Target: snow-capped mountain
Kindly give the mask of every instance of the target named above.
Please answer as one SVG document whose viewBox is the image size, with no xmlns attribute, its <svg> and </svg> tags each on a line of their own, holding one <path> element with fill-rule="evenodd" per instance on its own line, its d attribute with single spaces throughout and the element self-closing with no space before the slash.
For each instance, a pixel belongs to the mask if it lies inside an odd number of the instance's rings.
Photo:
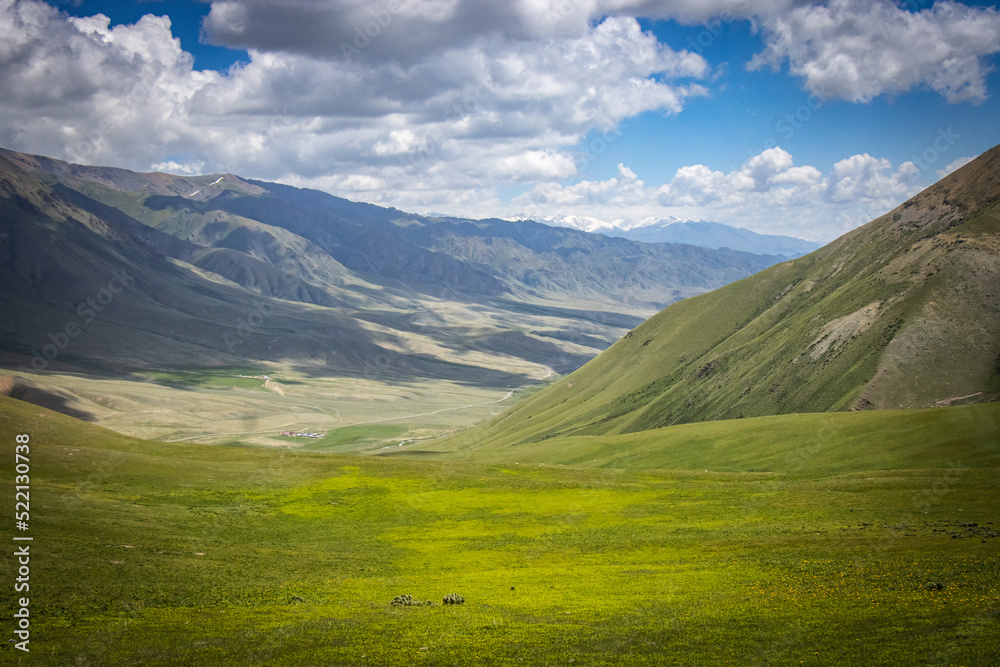
<svg viewBox="0 0 1000 667">
<path fill-rule="evenodd" d="M 541 217 L 519 216 L 519 219 L 530 219 L 553 226 L 569 228 L 650 243 L 682 243 L 716 249 L 724 247 L 757 254 L 778 255 L 793 257 L 801 256 L 819 248 L 821 244 L 790 236 L 760 234 L 750 230 L 702 220 L 683 220 L 672 217 L 606 221 L 595 218 L 571 215 Z"/>
</svg>

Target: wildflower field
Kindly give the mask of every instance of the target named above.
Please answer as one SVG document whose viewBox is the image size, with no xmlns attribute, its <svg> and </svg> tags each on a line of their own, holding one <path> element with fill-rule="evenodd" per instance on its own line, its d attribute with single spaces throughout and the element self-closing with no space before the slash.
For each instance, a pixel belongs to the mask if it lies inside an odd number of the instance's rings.
<svg viewBox="0 0 1000 667">
<path fill-rule="evenodd" d="M 563 467 L 513 461 L 491 464 L 321 454 L 251 448 L 158 443 L 127 438 L 15 400 L 0 398 L 0 437 L 7 466 L 0 488 L 12 504 L 15 433 L 31 436 L 31 508 L 30 653 L 4 647 L 6 665 L 1000 665 L 1000 454 L 977 457 L 975 464 L 815 474 Z M 3 558 L 5 628 L 10 628 L 17 598 L 10 587 L 18 567 L 8 547 Z M 391 605 L 403 594 L 435 605 Z M 440 604 L 449 593 L 465 598 L 462 604 Z"/>
</svg>

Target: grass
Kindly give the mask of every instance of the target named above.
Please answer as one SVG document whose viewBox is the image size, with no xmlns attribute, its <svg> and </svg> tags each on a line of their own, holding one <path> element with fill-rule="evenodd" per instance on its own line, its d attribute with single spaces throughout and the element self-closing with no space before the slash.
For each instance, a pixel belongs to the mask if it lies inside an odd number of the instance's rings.
<svg viewBox="0 0 1000 667">
<path fill-rule="evenodd" d="M 136 440 L 9 399 L 0 399 L 0 444 L 11 462 L 15 432 L 31 434 L 31 651 L 23 664 L 498 665 L 668 665 L 995 664 L 1000 657 L 1000 563 L 995 536 L 1000 530 L 996 452 L 956 466 L 898 458 L 891 469 L 850 472 L 710 472 L 463 463 L 160 443 Z M 464 606 L 390 608 L 391 598 L 401 593 L 438 601 L 449 592 L 465 596 Z M 0 483 L 5 498 L 13 498 L 11 464 Z M 10 583 L 15 567 L 8 550 L 4 556 L 4 578 Z M 13 615 L 14 595 L 2 596 L 4 618 Z M 788 444 L 759 440 L 760 455 Z"/>
<path fill-rule="evenodd" d="M 145 370 L 140 373 L 161 385 L 176 388 L 194 388 L 192 387 L 222 389 L 234 387 L 267 391 L 262 380 L 255 377 L 268 374 L 264 371 L 250 368 L 226 366 L 227 367 L 199 367 L 186 370 L 159 371 Z"/>
<path fill-rule="evenodd" d="M 393 439 L 392 444 L 396 444 L 398 437 L 402 436 L 411 430 L 408 426 L 373 424 L 375 425 L 341 427 L 330 430 L 324 438 L 318 440 L 312 448 L 323 451 L 338 450 L 342 452 L 370 447 L 374 444 L 380 444 Z"/>
<path fill-rule="evenodd" d="M 452 438 L 419 445 L 422 457 L 456 458 L 477 463 L 518 462 L 640 469 L 674 468 L 720 472 L 766 472 L 818 476 L 877 470 L 964 465 L 996 464 L 1000 446 L 1000 402 L 918 410 L 872 411 L 809 414 L 726 420 L 682 425 L 622 435 L 558 437 L 525 444 L 502 434 L 479 441 L 480 429 L 473 428 Z"/>
</svg>

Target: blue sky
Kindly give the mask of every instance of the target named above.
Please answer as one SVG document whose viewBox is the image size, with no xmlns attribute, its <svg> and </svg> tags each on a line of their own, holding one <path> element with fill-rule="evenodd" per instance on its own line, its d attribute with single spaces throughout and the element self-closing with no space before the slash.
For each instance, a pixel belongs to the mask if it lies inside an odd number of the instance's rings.
<svg viewBox="0 0 1000 667">
<path fill-rule="evenodd" d="M 826 241 L 884 212 L 1000 141 L 1000 13 L 995 3 L 874 0 L 407 0 L 370 0 L 80 1 L 0 0 L 0 146 L 86 163 L 189 174 L 227 172 L 302 186 L 415 212 L 567 220 L 586 227 L 628 226 L 659 218 L 697 218 Z"/>
</svg>

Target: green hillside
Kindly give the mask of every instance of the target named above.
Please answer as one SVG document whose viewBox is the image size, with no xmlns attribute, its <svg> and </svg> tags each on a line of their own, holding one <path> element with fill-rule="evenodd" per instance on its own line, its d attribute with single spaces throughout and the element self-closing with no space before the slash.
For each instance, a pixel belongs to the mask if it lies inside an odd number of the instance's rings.
<svg viewBox="0 0 1000 667">
<path fill-rule="evenodd" d="M 305 453 L 274 449 L 167 444 L 128 438 L 13 399 L 0 397 L 0 454 L 13 462 L 16 434 L 29 434 L 30 488 L 30 572 L 30 654 L 7 653 L 33 665 L 577 665 L 807 665 L 996 664 L 1000 653 L 998 452 L 957 441 L 946 451 L 964 459 L 941 464 L 941 452 L 926 456 L 922 441 L 879 462 L 889 469 L 857 471 L 854 455 L 880 445 L 884 432 L 857 430 L 846 450 L 835 444 L 812 453 L 823 465 L 784 472 L 634 471 L 506 464 L 489 465 Z M 753 465 L 769 465 L 802 445 L 805 431 L 780 420 L 759 427 Z M 927 414 L 962 416 L 958 423 L 996 426 L 996 406 L 962 406 Z M 724 467 L 740 446 L 725 439 L 718 452 L 679 457 L 680 465 Z M 679 427 L 691 442 L 711 442 L 718 423 Z M 934 429 L 931 422 L 912 424 L 905 413 L 887 413 L 888 424 Z M 0 597 L 0 614 L 12 619 L 19 598 L 12 593 Z M 9 582 L 18 566 L 11 547 L 0 560 Z M 403 593 L 436 606 L 391 606 Z M 0 494 L 14 499 L 14 475 L 0 478 Z M 465 597 L 462 605 L 441 605 L 449 592 Z"/>
<path fill-rule="evenodd" d="M 456 459 L 482 463 L 552 464 L 637 470 L 662 469 L 703 470 L 715 472 L 766 472 L 814 476 L 907 468 L 994 465 L 1000 464 L 1000 403 L 993 403 L 927 409 L 786 415 L 686 424 L 622 435 L 556 437 L 525 445 L 502 437 L 491 439 L 487 446 L 457 445 L 458 439 L 419 444 L 419 456 L 426 459 Z"/>
<path fill-rule="evenodd" d="M 450 446 L 458 448 L 488 444 L 532 443 L 556 437 L 633 433 L 675 424 L 791 413 L 929 407 L 998 400 L 1000 391 L 1000 146 L 992 150 L 889 213 L 809 255 L 774 267 L 715 291 L 676 303 L 635 329 L 587 365 L 490 422 L 457 436 Z"/>
</svg>

